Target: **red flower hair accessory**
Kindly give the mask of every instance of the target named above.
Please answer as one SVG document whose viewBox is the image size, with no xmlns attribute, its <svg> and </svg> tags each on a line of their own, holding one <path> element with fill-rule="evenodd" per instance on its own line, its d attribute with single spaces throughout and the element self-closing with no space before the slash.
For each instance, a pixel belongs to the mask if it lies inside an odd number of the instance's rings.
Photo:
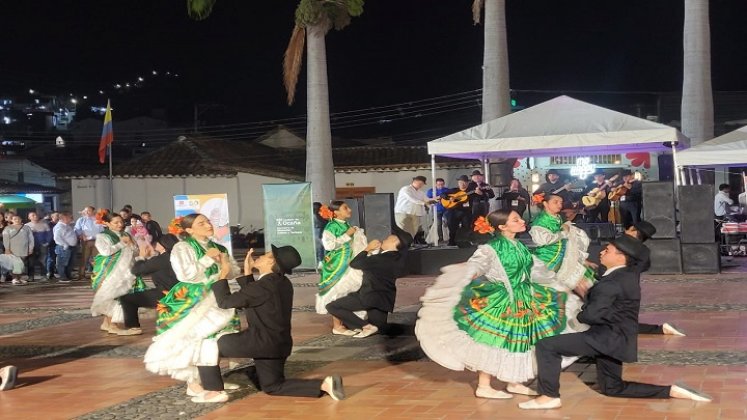
<svg viewBox="0 0 747 420">
<path fill-rule="evenodd" d="M 483 216 L 479 216 L 475 222 L 473 230 L 481 234 L 491 234 L 495 232 L 495 228 L 491 226 L 487 219 Z"/>
<path fill-rule="evenodd" d="M 538 193 L 533 195 L 532 198 L 532 202 L 536 205 L 538 205 L 542 203 L 545 199 L 545 194 L 543 191 L 542 193 Z"/>
<path fill-rule="evenodd" d="M 172 219 L 167 228 L 167 229 L 169 233 L 177 236 L 181 235 L 184 231 L 184 230 L 181 225 L 181 223 L 183 219 L 183 217 L 177 217 L 173 219 Z"/>
<path fill-rule="evenodd" d="M 103 225 L 107 223 L 105 219 L 110 213 L 110 211 L 111 210 L 102 208 L 103 209 L 99 209 L 95 215 L 95 222 L 98 224 Z"/>
<path fill-rule="evenodd" d="M 320 208 L 318 213 L 320 217 L 321 217 L 326 220 L 330 220 L 334 218 L 334 212 L 327 207 L 329 206 L 323 205 Z"/>
</svg>

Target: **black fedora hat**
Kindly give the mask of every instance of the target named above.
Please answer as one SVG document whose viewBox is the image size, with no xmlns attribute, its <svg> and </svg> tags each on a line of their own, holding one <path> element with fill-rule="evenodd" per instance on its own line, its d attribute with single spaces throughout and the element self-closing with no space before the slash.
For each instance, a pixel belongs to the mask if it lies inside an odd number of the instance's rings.
<svg viewBox="0 0 747 420">
<path fill-rule="evenodd" d="M 413 237 L 407 232 L 396 226 L 394 226 L 391 234 L 397 236 L 399 243 L 398 250 L 408 249 L 413 241 Z"/>
<path fill-rule="evenodd" d="M 276 263 L 285 274 L 292 274 L 292 270 L 301 264 L 302 260 L 300 255 L 296 249 L 292 246 L 288 246 L 276 247 L 275 245 L 271 245 L 271 249 Z"/>
<path fill-rule="evenodd" d="M 549 175 L 559 175 L 559 172 L 555 169 L 551 169 L 546 172 L 546 176 Z"/>
<path fill-rule="evenodd" d="M 645 241 L 651 238 L 657 231 L 656 227 L 652 224 L 646 221 L 640 221 L 634 225 L 635 229 L 640 233 L 641 241 Z"/>
<path fill-rule="evenodd" d="M 645 247 L 642 242 L 628 235 L 622 235 L 609 242 L 613 245 L 620 251 L 627 256 L 638 261 L 643 261 L 645 258 Z"/>
</svg>

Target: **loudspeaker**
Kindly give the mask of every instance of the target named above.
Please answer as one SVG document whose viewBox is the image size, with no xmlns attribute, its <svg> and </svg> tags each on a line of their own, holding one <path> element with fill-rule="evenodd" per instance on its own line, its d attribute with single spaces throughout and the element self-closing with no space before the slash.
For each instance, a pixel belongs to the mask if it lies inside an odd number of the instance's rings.
<svg viewBox="0 0 747 420">
<path fill-rule="evenodd" d="M 673 184 L 670 182 L 646 182 L 642 184 L 642 193 L 643 219 L 651 223 L 656 227 L 657 232 L 652 238 L 676 238 L 674 193 Z"/>
<path fill-rule="evenodd" d="M 352 215 L 348 222 L 351 226 L 357 226 L 365 229 L 364 217 L 363 216 L 364 210 L 363 206 L 362 199 L 358 198 L 346 198 L 341 200 L 348 204 L 352 211 Z"/>
<path fill-rule="evenodd" d="M 616 235 L 616 230 L 614 224 L 610 223 L 576 223 L 575 226 L 585 231 L 586 233 L 592 241 L 609 240 L 614 239 Z"/>
<path fill-rule="evenodd" d="M 687 274 L 716 274 L 720 272 L 720 256 L 718 244 L 712 243 L 710 244 L 682 244 L 682 249 L 683 271 Z"/>
<path fill-rule="evenodd" d="M 680 232 L 680 237 L 683 243 L 692 244 L 696 243 L 701 244 L 711 244 L 715 243 L 714 223 L 714 212 L 713 203 L 715 194 L 713 185 L 690 185 L 679 187 Z"/>
<path fill-rule="evenodd" d="M 678 274 L 682 273 L 682 259 L 680 239 L 650 239 L 645 244 L 650 250 L 651 266 L 647 273 L 654 274 Z"/>
<path fill-rule="evenodd" d="M 670 154 L 659 154 L 658 157 L 659 181 L 674 181 L 674 173 L 673 156 Z"/>
<path fill-rule="evenodd" d="M 393 194 L 389 193 L 365 194 L 363 200 L 363 223 L 366 235 L 369 240 L 376 239 L 382 240 L 386 237 L 391 234 L 393 225 L 395 227 L 394 216 L 394 201 Z"/>
</svg>

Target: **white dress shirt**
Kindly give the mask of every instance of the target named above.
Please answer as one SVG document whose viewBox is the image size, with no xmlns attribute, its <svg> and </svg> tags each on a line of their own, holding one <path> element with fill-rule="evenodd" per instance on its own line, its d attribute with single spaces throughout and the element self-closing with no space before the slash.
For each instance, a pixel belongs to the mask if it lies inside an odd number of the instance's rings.
<svg viewBox="0 0 747 420">
<path fill-rule="evenodd" d="M 94 240 L 97 234 L 103 232 L 103 226 L 96 223 L 96 219 L 92 216 L 86 216 L 84 215 L 77 219 L 75 226 L 75 233 L 80 236 L 81 235 L 85 236 L 85 240 Z"/>
<path fill-rule="evenodd" d="M 78 239 L 74 230 L 73 226 L 64 223 L 60 221 L 55 226 L 53 229 L 53 236 L 55 244 L 63 247 L 63 249 L 68 249 L 71 247 L 75 247 L 78 243 Z"/>
<path fill-rule="evenodd" d="M 428 199 L 424 192 L 416 189 L 411 184 L 401 188 L 397 196 L 397 200 L 393 212 L 418 216 L 423 216 L 425 213 L 425 206 Z"/>
<path fill-rule="evenodd" d="M 714 202 L 714 212 L 716 216 L 721 217 L 726 216 L 729 212 L 729 208 L 733 203 L 733 201 L 725 191 L 720 191 L 715 195 Z"/>
</svg>

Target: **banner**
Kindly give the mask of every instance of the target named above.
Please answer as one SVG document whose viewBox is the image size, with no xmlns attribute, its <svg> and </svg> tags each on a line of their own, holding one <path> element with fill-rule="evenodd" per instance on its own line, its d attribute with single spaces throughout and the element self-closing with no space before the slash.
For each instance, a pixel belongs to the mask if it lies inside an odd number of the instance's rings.
<svg viewBox="0 0 747 420">
<path fill-rule="evenodd" d="M 226 247 L 232 256 L 231 239 L 229 221 L 229 214 L 227 194 L 196 194 L 192 195 L 178 195 L 174 196 L 175 217 L 182 217 L 194 213 L 199 213 L 205 216 L 210 220 L 214 230 L 213 240 L 218 243 Z"/>
<path fill-rule="evenodd" d="M 311 195 L 311 183 L 286 183 L 284 184 L 263 184 L 265 224 L 265 248 L 269 250 L 271 244 L 277 247 L 291 245 L 297 249 L 302 258 L 302 264 L 297 268 L 316 269 L 315 235 L 313 224 L 313 209 Z"/>
</svg>

